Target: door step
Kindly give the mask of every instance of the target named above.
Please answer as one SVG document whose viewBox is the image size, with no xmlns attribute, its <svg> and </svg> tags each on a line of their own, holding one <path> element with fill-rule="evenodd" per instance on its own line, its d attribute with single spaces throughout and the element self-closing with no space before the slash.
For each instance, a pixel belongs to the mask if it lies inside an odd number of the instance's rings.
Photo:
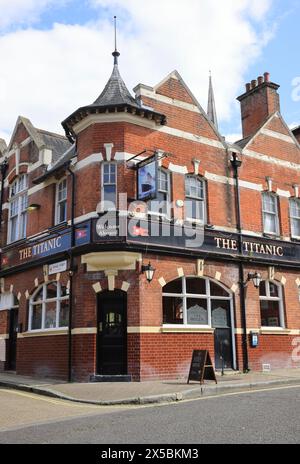
<svg viewBox="0 0 300 464">
<path fill-rule="evenodd" d="M 131 382 L 132 380 L 132 376 L 130 375 L 91 375 L 90 378 L 90 382 Z"/>
</svg>

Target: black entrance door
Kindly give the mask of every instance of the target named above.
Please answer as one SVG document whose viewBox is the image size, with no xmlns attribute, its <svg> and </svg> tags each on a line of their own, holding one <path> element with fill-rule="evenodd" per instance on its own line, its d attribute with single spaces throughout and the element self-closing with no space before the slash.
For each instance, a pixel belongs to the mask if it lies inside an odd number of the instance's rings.
<svg viewBox="0 0 300 464">
<path fill-rule="evenodd" d="M 233 367 L 232 335 L 230 309 L 230 300 L 212 300 L 212 325 L 215 329 L 214 336 L 215 358 L 215 369 L 232 369 Z"/>
<path fill-rule="evenodd" d="M 127 316 L 127 302 L 126 293 L 121 291 L 117 291 L 101 293 L 98 296 L 98 322 L 97 365 L 97 373 L 103 375 L 127 375 L 127 341 L 126 337 L 127 323 L 126 314 Z"/>
<path fill-rule="evenodd" d="M 9 329 L 8 352 L 8 356 L 7 369 L 10 370 L 15 370 L 16 368 L 16 356 L 17 342 L 18 320 L 18 309 L 16 308 L 12 308 L 9 312 L 10 321 L 9 322 Z"/>
</svg>

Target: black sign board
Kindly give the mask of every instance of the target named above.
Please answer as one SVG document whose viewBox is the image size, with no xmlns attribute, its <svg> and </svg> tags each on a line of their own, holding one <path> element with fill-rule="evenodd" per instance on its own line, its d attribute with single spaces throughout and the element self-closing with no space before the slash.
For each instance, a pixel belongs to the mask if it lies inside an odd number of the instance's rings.
<svg viewBox="0 0 300 464">
<path fill-rule="evenodd" d="M 208 350 L 193 350 L 193 352 L 191 364 L 187 384 L 191 380 L 200 382 L 200 384 L 204 384 L 204 380 L 213 380 L 217 383 L 215 372 L 211 360 Z"/>
</svg>

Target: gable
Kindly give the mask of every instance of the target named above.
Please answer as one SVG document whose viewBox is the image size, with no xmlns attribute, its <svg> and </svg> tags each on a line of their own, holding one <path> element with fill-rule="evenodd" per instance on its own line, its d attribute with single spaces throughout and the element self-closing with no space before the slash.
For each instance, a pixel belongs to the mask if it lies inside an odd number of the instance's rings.
<svg viewBox="0 0 300 464">
<path fill-rule="evenodd" d="M 156 93 L 164 96 L 191 104 L 195 104 L 195 102 L 190 95 L 185 87 L 179 79 L 173 75 L 170 77 L 156 88 Z"/>
<path fill-rule="evenodd" d="M 287 127 L 285 125 L 280 117 L 274 117 L 265 125 L 265 129 L 271 130 L 285 135 L 290 136 L 291 134 Z"/>
</svg>

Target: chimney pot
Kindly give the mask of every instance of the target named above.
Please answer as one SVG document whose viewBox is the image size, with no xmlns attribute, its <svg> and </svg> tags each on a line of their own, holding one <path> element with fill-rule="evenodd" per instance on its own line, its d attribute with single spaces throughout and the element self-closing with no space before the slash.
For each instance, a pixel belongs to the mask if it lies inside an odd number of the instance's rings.
<svg viewBox="0 0 300 464">
<path fill-rule="evenodd" d="M 263 76 L 259 76 L 257 79 L 258 83 L 258 85 L 261 85 L 263 82 Z"/>
<path fill-rule="evenodd" d="M 246 92 L 250 91 L 251 87 L 251 84 L 250 83 L 246 83 L 245 88 L 246 86 Z"/>
<path fill-rule="evenodd" d="M 255 79 L 251 81 L 251 88 L 254 89 L 257 85 L 257 80 Z"/>
<path fill-rule="evenodd" d="M 265 72 L 264 75 L 264 82 L 269 82 L 270 80 L 270 73 L 269 72 Z"/>
</svg>

